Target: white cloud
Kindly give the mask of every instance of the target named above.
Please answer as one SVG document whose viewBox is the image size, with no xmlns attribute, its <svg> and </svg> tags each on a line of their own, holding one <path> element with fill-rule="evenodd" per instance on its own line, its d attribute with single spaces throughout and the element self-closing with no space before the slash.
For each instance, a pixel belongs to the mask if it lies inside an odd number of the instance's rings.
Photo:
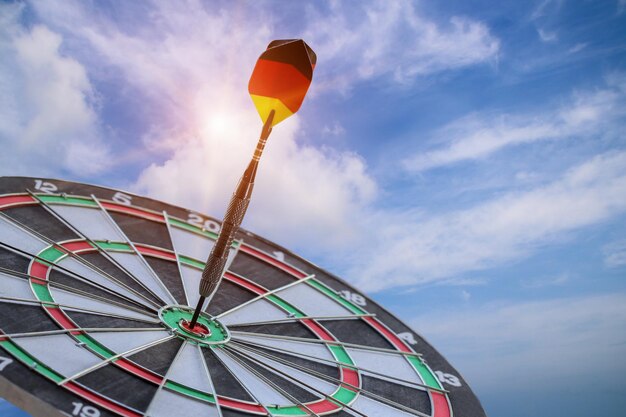
<svg viewBox="0 0 626 417">
<path fill-rule="evenodd" d="M 94 93 L 84 67 L 78 62 L 60 52 L 62 37 L 41 24 L 27 31 L 17 23 L 22 11 L 21 5 L 0 5 L 0 13 L 3 17 L 0 46 L 0 54 L 3 58 L 0 68 L 0 88 L 2 92 L 0 99 L 0 136 L 4 145 L 12 149 L 11 153 L 3 153 L 0 159 L 3 174 L 30 173 L 44 174 L 56 170 L 66 170 L 80 176 L 101 171 L 108 165 L 108 150 L 100 138 L 98 120 L 93 106 Z"/>
<path fill-rule="evenodd" d="M 309 10 L 311 25 L 303 34 L 318 50 L 319 55 L 332 67 L 332 75 L 323 81 L 328 88 L 347 90 L 356 80 L 391 75 L 397 82 L 407 83 L 416 77 L 486 62 L 495 59 L 499 50 L 499 41 L 490 32 L 485 24 L 465 17 L 455 16 L 445 23 L 437 23 L 422 15 L 411 1 L 378 1 L 356 3 L 330 2 L 330 15 L 322 16 L 311 7 Z"/>
<path fill-rule="evenodd" d="M 146 90 L 153 90 L 155 85 L 160 86 L 154 94 L 182 86 L 186 90 L 198 88 L 198 81 L 216 78 L 238 86 L 249 75 L 246 70 L 242 81 L 240 68 L 251 68 L 259 53 L 276 34 L 283 31 L 269 9 L 259 5 L 249 5 L 247 12 L 235 7 L 208 8 L 199 1 L 189 0 L 175 5 L 156 1 L 145 3 L 145 18 L 148 22 L 131 31 L 121 31 L 119 25 L 102 18 L 95 19 L 85 3 L 67 0 L 62 8 L 43 1 L 34 2 L 40 14 L 69 32 L 87 39 L 112 63 L 132 72 L 131 82 L 140 83 Z M 346 91 L 359 81 L 379 77 L 406 84 L 416 77 L 488 62 L 496 59 L 499 51 L 499 41 L 484 23 L 462 16 L 452 16 L 448 22 L 439 23 L 421 14 L 412 1 L 402 0 L 394 2 L 376 1 L 349 3 L 333 1 L 318 5 L 307 5 L 301 30 L 291 31 L 289 37 L 303 37 L 320 56 L 312 95 L 320 91 Z M 119 45 L 123 49 L 117 50 L 110 45 Z M 142 49 L 149 41 L 150 49 Z M 226 69 L 235 73 L 225 75 Z"/>
<path fill-rule="evenodd" d="M 570 281 L 570 277 L 568 273 L 562 273 L 557 275 L 549 276 L 531 277 L 523 279 L 521 282 L 522 287 L 529 289 L 536 289 L 553 286 L 560 286 Z"/>
<path fill-rule="evenodd" d="M 250 211 L 243 225 L 252 225 L 255 232 L 267 235 L 283 243 L 296 244 L 343 246 L 354 237 L 354 225 L 350 216 L 372 200 L 376 192 L 375 182 L 366 174 L 365 164 L 358 156 L 348 153 L 340 153 L 327 149 L 319 149 L 298 144 L 294 139 L 298 124 L 295 118 L 276 127 L 269 141 L 259 169 Z M 207 135 L 200 139 L 187 142 L 185 147 L 178 149 L 164 164 L 153 164 L 142 173 L 135 187 L 139 191 L 211 213 L 223 213 L 226 204 L 246 163 L 252 152 L 260 124 L 254 117 L 237 124 L 240 128 L 221 135 Z"/>
<path fill-rule="evenodd" d="M 584 43 L 578 43 L 576 44 L 568 50 L 568 54 L 573 54 L 579 52 L 584 49 L 588 46 L 588 43 L 586 42 Z"/>
<path fill-rule="evenodd" d="M 468 209 L 439 214 L 413 213 L 380 213 L 368 223 L 382 225 L 371 230 L 376 232 L 376 243 L 368 242 L 353 249 L 361 255 L 347 275 L 367 290 L 373 291 L 400 285 L 411 285 L 433 281 L 474 270 L 479 270 L 526 257 L 542 246 L 553 242 L 564 234 L 599 222 L 626 211 L 626 152 L 616 152 L 598 156 L 570 170 L 561 178 L 550 184 L 520 193 L 512 192 L 484 202 Z"/>
<path fill-rule="evenodd" d="M 419 172 L 450 165 L 463 161 L 481 159 L 508 147 L 548 140 L 558 140 L 582 136 L 598 132 L 598 128 L 609 129 L 613 126 L 609 124 L 625 113 L 626 103 L 626 91 L 623 87 L 625 76 L 621 74 L 608 77 L 606 88 L 587 92 L 575 92 L 566 104 L 555 110 L 546 109 L 526 114 L 507 114 L 496 116 L 489 114 L 474 114 L 453 122 L 436 133 L 437 137 L 444 138 L 445 145 L 430 151 L 422 152 L 403 160 L 404 167 L 410 172 Z"/>
<path fill-rule="evenodd" d="M 344 128 L 339 122 L 335 121 L 330 125 L 325 125 L 322 129 L 322 135 L 337 136 L 341 136 L 345 134 L 346 132 Z"/>
<path fill-rule="evenodd" d="M 539 28 L 538 27 L 537 32 L 542 42 L 546 42 L 546 43 L 558 41 L 558 37 L 556 32 L 550 32 L 546 30 Z"/>
<path fill-rule="evenodd" d="M 542 17 L 546 15 L 547 11 L 546 10 L 550 5 L 554 5 L 556 3 L 552 0 L 545 0 L 538 4 L 538 5 L 533 11 L 530 16 L 531 20 L 535 20 Z"/>
<path fill-rule="evenodd" d="M 622 267 L 626 265 L 626 240 L 618 240 L 607 245 L 603 247 L 604 257 L 604 263 L 606 267 L 611 268 L 617 268 Z"/>
<path fill-rule="evenodd" d="M 621 294 L 523 302 L 505 302 L 449 311 L 436 311 L 431 314 L 419 316 L 410 321 L 412 326 L 436 346 L 462 373 L 477 391 L 509 389 L 513 390 L 534 391 L 556 385 L 563 387 L 572 386 L 581 380 L 586 380 L 588 384 L 605 383 L 624 383 L 626 344 L 626 296 Z"/>
</svg>

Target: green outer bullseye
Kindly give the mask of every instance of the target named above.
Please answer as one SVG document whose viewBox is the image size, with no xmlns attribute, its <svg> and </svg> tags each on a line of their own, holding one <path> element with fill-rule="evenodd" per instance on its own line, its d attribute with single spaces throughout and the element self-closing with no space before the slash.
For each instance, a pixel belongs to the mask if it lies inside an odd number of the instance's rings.
<svg viewBox="0 0 626 417">
<path fill-rule="evenodd" d="M 211 334 L 207 337 L 203 337 L 187 331 L 180 324 L 181 320 L 190 321 L 193 314 L 193 309 L 187 306 L 173 305 L 163 307 L 159 311 L 159 317 L 163 323 L 171 329 L 175 330 L 180 337 L 184 337 L 187 340 L 194 343 L 204 345 L 213 345 L 226 343 L 230 338 L 230 334 L 227 328 L 218 321 L 209 317 L 204 313 L 199 316 L 198 321 L 209 329 Z"/>
</svg>

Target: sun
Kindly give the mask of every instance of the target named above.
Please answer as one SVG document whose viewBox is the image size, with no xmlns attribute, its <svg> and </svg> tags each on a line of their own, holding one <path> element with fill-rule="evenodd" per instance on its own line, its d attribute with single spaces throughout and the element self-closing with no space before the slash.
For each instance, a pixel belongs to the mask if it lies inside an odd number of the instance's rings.
<svg viewBox="0 0 626 417">
<path fill-rule="evenodd" d="M 212 114 L 204 120 L 203 124 L 202 122 L 201 132 L 206 135 L 222 135 L 226 134 L 231 131 L 235 123 L 235 119 L 233 115 L 223 112 L 218 112 Z"/>
</svg>

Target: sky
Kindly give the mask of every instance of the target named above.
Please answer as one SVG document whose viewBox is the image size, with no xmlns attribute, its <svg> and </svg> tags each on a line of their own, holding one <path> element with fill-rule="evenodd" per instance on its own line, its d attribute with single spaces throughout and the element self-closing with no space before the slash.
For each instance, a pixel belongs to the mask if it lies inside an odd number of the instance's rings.
<svg viewBox="0 0 626 417">
<path fill-rule="evenodd" d="M 309 94 L 297 115 L 276 126 L 267 145 L 244 227 L 286 247 L 352 283 L 385 306 L 432 342 L 463 373 L 491 417 L 619 415 L 626 407 L 626 21 L 626 0 L 445 1 L 176 1 L 67 1 L 0 2 L 0 174 L 59 178 L 114 187 L 157 198 L 221 218 L 230 195 L 257 141 L 261 123 L 247 92 L 247 83 L 256 59 L 272 39 L 303 38 L 319 56 Z M 22 416 L 5 402 L 0 402 L 1 415 Z"/>
</svg>

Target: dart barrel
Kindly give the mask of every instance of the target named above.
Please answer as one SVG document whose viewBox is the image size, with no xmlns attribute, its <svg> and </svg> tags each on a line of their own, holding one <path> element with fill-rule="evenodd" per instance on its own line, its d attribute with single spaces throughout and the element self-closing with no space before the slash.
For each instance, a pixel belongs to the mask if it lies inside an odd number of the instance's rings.
<svg viewBox="0 0 626 417">
<path fill-rule="evenodd" d="M 230 202 L 225 215 L 220 234 L 212 250 L 202 274 L 201 282 L 199 291 L 203 297 L 207 297 L 215 291 L 218 286 L 228 258 L 228 251 L 243 219 L 249 203 L 249 199 L 244 198 L 234 195 Z"/>
</svg>

